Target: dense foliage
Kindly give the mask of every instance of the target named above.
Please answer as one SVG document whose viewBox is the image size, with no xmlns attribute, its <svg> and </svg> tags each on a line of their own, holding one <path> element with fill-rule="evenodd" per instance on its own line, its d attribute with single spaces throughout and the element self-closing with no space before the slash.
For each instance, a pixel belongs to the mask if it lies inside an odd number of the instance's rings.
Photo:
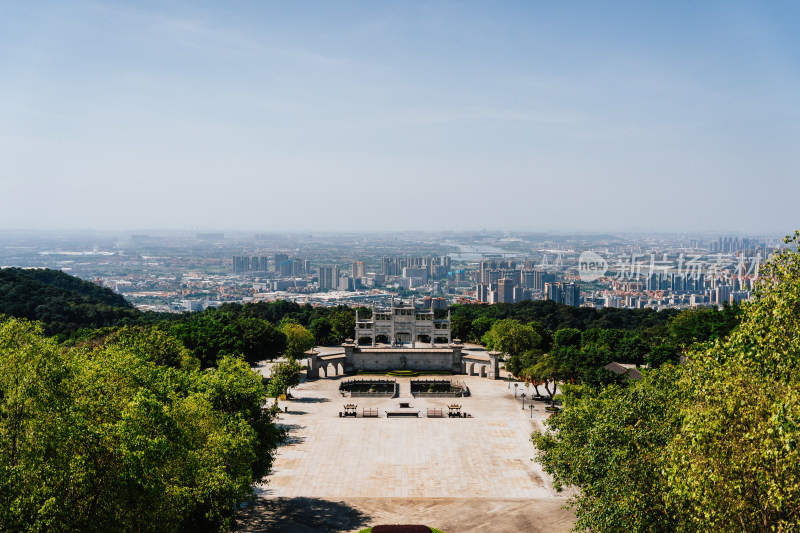
<svg viewBox="0 0 800 533">
<path fill-rule="evenodd" d="M 730 309 L 716 315 L 704 311 L 684 314 L 672 321 L 672 340 L 683 345 L 693 340 L 707 341 L 688 348 L 688 364 L 647 371 L 641 382 L 598 389 L 565 387 L 563 411 L 546 423 L 546 431 L 535 435 L 539 460 L 560 486 L 573 485 L 582 489 L 574 499 L 578 520 L 576 529 L 596 531 L 796 531 L 800 518 L 800 303 L 800 232 L 792 238 L 795 248 L 772 257 L 761 276 L 755 300 L 742 306 L 741 323 L 722 339 L 719 334 L 731 327 Z"/>
<path fill-rule="evenodd" d="M 302 367 L 292 358 L 288 358 L 274 364 L 271 369 L 268 387 L 268 394 L 272 397 L 279 397 L 287 394 L 287 390 L 291 387 L 297 386 L 300 383 Z"/>
<path fill-rule="evenodd" d="M 260 361 L 279 357 L 287 349 L 287 336 L 267 321 L 253 316 L 237 315 L 230 312 L 210 308 L 201 313 L 188 314 L 179 321 L 167 324 L 167 331 L 182 342 L 200 361 L 203 368 L 215 366 L 218 360 L 226 355 L 242 355 L 247 362 L 254 364 Z"/>
<path fill-rule="evenodd" d="M 459 338 L 463 341 L 479 342 L 495 320 L 512 319 L 524 324 L 536 322 L 548 330 L 553 331 L 568 328 L 576 328 L 582 331 L 595 328 L 641 331 L 658 326 L 665 326 L 671 318 L 679 314 L 679 311 L 670 309 L 657 312 L 651 309 L 622 309 L 606 308 L 599 310 L 591 308 L 569 306 L 546 300 L 541 301 L 525 301 L 514 304 L 464 304 L 451 306 L 451 318 L 453 322 L 453 336 Z"/>
<path fill-rule="evenodd" d="M 260 379 L 241 358 L 223 357 L 215 368 L 200 372 L 192 356 L 176 341 L 162 332 L 126 329 L 100 342 L 66 347 L 43 335 L 40 325 L 12 318 L 0 320 L 0 531 L 217 531 L 230 529 L 237 505 L 250 495 L 251 485 L 269 472 L 274 451 L 283 434 L 273 423 L 275 412 L 261 408 L 266 397 Z"/>
<path fill-rule="evenodd" d="M 44 331 L 48 334 L 69 334 L 83 327 L 102 327 L 126 323 L 145 318 L 142 313 L 136 310 L 121 296 L 108 289 L 79 279 L 59 271 L 36 269 L 0 268 L 0 314 L 39 321 L 44 324 Z"/>
<path fill-rule="evenodd" d="M 681 368 L 668 364 L 661 369 L 648 373 L 643 380 L 624 386 L 613 385 L 600 390 L 584 385 L 566 385 L 562 394 L 565 408 L 547 422 L 548 432 L 534 435 L 534 442 L 539 450 L 539 459 L 545 470 L 553 475 L 556 488 L 573 485 L 581 488 L 580 495 L 575 499 L 577 520 L 575 531 L 675 531 L 675 522 L 667 508 L 664 495 L 666 481 L 662 470 L 668 445 L 679 427 L 679 416 L 676 403 L 681 400 L 674 385 Z"/>
</svg>

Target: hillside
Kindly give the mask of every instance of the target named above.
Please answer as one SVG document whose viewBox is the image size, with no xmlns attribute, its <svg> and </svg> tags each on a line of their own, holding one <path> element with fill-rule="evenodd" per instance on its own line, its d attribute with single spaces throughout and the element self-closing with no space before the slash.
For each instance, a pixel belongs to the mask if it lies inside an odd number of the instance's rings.
<svg viewBox="0 0 800 533">
<path fill-rule="evenodd" d="M 142 314 L 135 309 L 121 296 L 108 289 L 58 271 L 44 269 L 28 270 L 16 268 L 0 269 L 0 314 L 44 322 L 46 334 L 68 334 L 83 327 L 101 327 L 114 325 L 129 320 L 135 320 Z"/>
</svg>

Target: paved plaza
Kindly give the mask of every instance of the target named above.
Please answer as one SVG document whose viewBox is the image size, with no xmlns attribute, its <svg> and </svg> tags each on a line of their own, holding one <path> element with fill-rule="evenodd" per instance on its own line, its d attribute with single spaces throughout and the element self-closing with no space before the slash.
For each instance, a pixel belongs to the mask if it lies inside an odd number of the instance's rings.
<svg viewBox="0 0 800 533">
<path fill-rule="evenodd" d="M 574 515 L 562 508 L 567 496 L 554 492 L 549 478 L 535 461 L 530 436 L 546 416 L 543 403 L 537 402 L 533 413 L 514 398 L 514 388 L 505 382 L 466 376 L 452 376 L 468 386 L 472 395 L 465 398 L 411 398 L 409 378 L 397 378 L 401 398 L 343 398 L 338 389 L 342 376 L 305 382 L 291 391 L 295 399 L 280 404 L 288 410 L 280 415 L 279 423 L 290 429 L 289 441 L 278 450 L 268 483 L 258 487 L 259 501 L 247 511 L 243 529 L 257 531 L 348 531 L 379 523 L 424 522 L 450 532 L 477 531 L 476 524 L 489 521 L 492 531 L 518 531 L 521 524 L 528 524 L 526 531 L 568 531 Z M 385 410 L 397 408 L 401 400 L 420 412 L 420 418 L 385 418 Z M 458 402 L 470 418 L 447 418 L 447 405 Z M 345 403 L 357 403 L 359 418 L 339 418 Z M 381 418 L 360 418 L 362 408 L 378 408 Z M 446 418 L 426 418 L 427 408 L 443 409 Z"/>
</svg>

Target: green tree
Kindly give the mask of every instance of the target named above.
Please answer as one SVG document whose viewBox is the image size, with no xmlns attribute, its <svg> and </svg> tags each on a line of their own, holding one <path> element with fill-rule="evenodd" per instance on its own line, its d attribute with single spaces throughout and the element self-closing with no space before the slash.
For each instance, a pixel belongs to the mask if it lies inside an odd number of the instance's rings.
<svg viewBox="0 0 800 533">
<path fill-rule="evenodd" d="M 800 232 L 787 239 L 793 246 L 773 256 L 762 271 L 753 302 L 744 305 L 741 324 L 723 341 L 717 340 L 689 351 L 691 369 L 682 382 L 686 392 L 694 401 L 683 406 L 684 425 L 669 447 L 670 461 L 665 469 L 669 477 L 669 498 L 687 527 L 723 531 L 793 531 L 800 522 L 800 363 Z"/>
<path fill-rule="evenodd" d="M 679 348 L 671 344 L 662 344 L 651 349 L 645 358 L 646 364 L 653 368 L 657 368 L 668 363 L 677 364 L 680 359 L 680 352 Z"/>
<path fill-rule="evenodd" d="M 279 361 L 272 366 L 270 376 L 268 387 L 268 391 L 269 395 L 276 398 L 280 396 L 285 395 L 290 387 L 297 386 L 300 382 L 302 367 L 293 357 L 288 359 Z"/>
<path fill-rule="evenodd" d="M 558 382 L 562 381 L 569 378 L 569 369 L 554 350 L 537 358 L 533 365 L 523 370 L 524 375 L 528 377 L 531 381 L 537 384 L 543 385 L 551 401 L 551 406 L 554 406 L 555 397 L 558 387 Z"/>
<path fill-rule="evenodd" d="M 203 368 L 215 366 L 218 360 L 225 355 L 241 355 L 252 365 L 260 361 L 275 359 L 286 350 L 286 336 L 268 322 L 260 318 L 235 314 L 228 311 L 208 311 L 190 316 L 186 321 L 171 325 L 167 331 L 177 338 L 200 360 Z"/>
<path fill-rule="evenodd" d="M 555 332 L 554 343 L 555 347 L 580 347 L 581 341 L 581 331 L 575 328 L 564 328 Z"/>
<path fill-rule="evenodd" d="M 265 399 L 260 379 L 243 360 L 223 356 L 217 369 L 202 372 L 187 366 L 174 366 L 182 350 L 152 331 L 130 329 L 101 346 L 81 345 L 69 349 L 43 337 L 40 326 L 11 318 L 0 323 L 0 531 L 223 531 L 231 528 L 236 507 L 251 494 L 253 484 L 268 472 L 274 450 L 284 433 L 273 424 L 275 411 L 261 409 Z M 147 346 L 156 348 L 156 355 L 148 354 Z"/>
<path fill-rule="evenodd" d="M 674 343 L 685 348 L 696 342 L 703 342 L 722 338 L 728 335 L 738 323 L 740 311 L 738 305 L 732 306 L 725 304 L 722 311 L 712 308 L 702 308 L 685 310 L 670 320 L 668 326 Z"/>
<path fill-rule="evenodd" d="M 355 314 L 350 308 L 338 308 L 329 315 L 329 320 L 332 327 L 332 333 L 335 343 L 341 344 L 348 338 L 353 338 L 355 333 Z"/>
<path fill-rule="evenodd" d="M 650 349 L 646 341 L 639 335 L 627 331 L 617 345 L 617 349 L 615 353 L 615 360 L 618 362 L 635 364 L 640 365 L 645 363 L 645 359 Z"/>
<path fill-rule="evenodd" d="M 287 338 L 285 355 L 294 358 L 302 357 L 305 351 L 309 350 L 315 346 L 315 339 L 313 334 L 301 325 L 294 323 L 285 323 L 281 330 Z"/>
<path fill-rule="evenodd" d="M 667 446 L 680 427 L 679 402 L 680 396 L 676 385 L 681 370 L 675 367 L 667 367 L 662 371 L 648 373 L 643 380 L 626 387 L 612 386 L 598 391 L 584 385 L 565 385 L 562 395 L 564 407 L 560 413 L 545 422 L 546 431 L 534 433 L 533 440 L 538 450 L 537 459 L 552 477 L 557 490 L 570 486 L 580 487 L 580 491 L 571 499 L 576 511 L 575 531 L 617 532 L 621 531 L 640 532 L 679 531 L 665 498 L 667 482 L 663 469 Z"/>
<path fill-rule="evenodd" d="M 467 316 L 453 316 L 451 319 L 451 324 L 452 338 L 467 341 L 471 340 L 474 336 L 472 329 L 472 322 Z"/>
<path fill-rule="evenodd" d="M 521 355 L 525 352 L 542 346 L 542 337 L 534 331 L 533 328 L 521 324 L 515 320 L 507 319 L 495 322 L 484 336 L 483 340 L 487 348 L 503 352 L 510 356 L 517 355 Z"/>
<path fill-rule="evenodd" d="M 744 305 L 741 312 L 722 309 L 726 320 L 742 322 L 727 335 L 689 347 L 686 365 L 663 364 L 657 369 L 644 371 L 644 379 L 621 386 L 566 388 L 563 411 L 546 423 L 547 432 L 533 436 L 544 468 L 554 476 L 557 486 L 574 485 L 581 489 L 574 500 L 578 520 L 576 528 L 594 531 L 795 531 L 800 520 L 800 293 L 800 233 L 794 233 L 793 247 L 774 256 L 763 270 L 754 301 Z M 675 345 L 660 356 L 657 350 L 650 351 L 662 360 L 672 360 L 679 350 Z M 680 319 L 699 327 L 706 323 L 694 315 Z M 593 333 L 587 339 L 596 347 L 602 332 Z M 704 335 L 713 335 L 713 328 L 706 328 Z"/>
<path fill-rule="evenodd" d="M 539 337 L 541 339 L 537 345 L 533 348 L 545 351 L 549 350 L 552 346 L 554 341 L 554 337 L 551 331 L 549 330 L 538 321 L 528 321 L 526 326 L 531 328 Z"/>
<path fill-rule="evenodd" d="M 309 330 L 314 337 L 316 345 L 322 346 L 326 346 L 335 344 L 335 340 L 333 336 L 333 329 L 329 319 L 326 317 L 320 317 L 313 320 L 310 325 Z"/>
<path fill-rule="evenodd" d="M 105 340 L 105 344 L 116 346 L 130 351 L 145 360 L 149 360 L 159 365 L 165 365 L 179 368 L 196 369 L 199 365 L 199 361 L 193 357 L 179 340 L 165 332 L 151 327 L 129 327 L 119 329 L 108 336 Z"/>
<path fill-rule="evenodd" d="M 491 328 L 494 322 L 494 320 L 486 316 L 480 316 L 472 321 L 471 326 L 471 330 L 473 335 L 471 340 L 479 341 Z"/>
</svg>

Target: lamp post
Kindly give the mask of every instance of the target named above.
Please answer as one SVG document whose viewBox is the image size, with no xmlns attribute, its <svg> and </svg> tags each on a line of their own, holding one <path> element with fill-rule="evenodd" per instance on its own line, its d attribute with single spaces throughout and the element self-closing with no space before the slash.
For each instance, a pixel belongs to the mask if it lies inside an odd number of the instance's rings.
<svg viewBox="0 0 800 533">
<path fill-rule="evenodd" d="M 524 412 L 524 403 L 526 395 L 526 393 L 524 392 L 521 393 L 522 403 L 522 409 Z"/>
<path fill-rule="evenodd" d="M 519 384 L 518 383 L 514 383 L 515 391 L 515 400 L 517 396 L 517 388 Z"/>
<path fill-rule="evenodd" d="M 530 417 L 532 420 L 532 414 L 534 406 L 533 402 L 531 402 L 529 406 L 530 412 Z"/>
</svg>

